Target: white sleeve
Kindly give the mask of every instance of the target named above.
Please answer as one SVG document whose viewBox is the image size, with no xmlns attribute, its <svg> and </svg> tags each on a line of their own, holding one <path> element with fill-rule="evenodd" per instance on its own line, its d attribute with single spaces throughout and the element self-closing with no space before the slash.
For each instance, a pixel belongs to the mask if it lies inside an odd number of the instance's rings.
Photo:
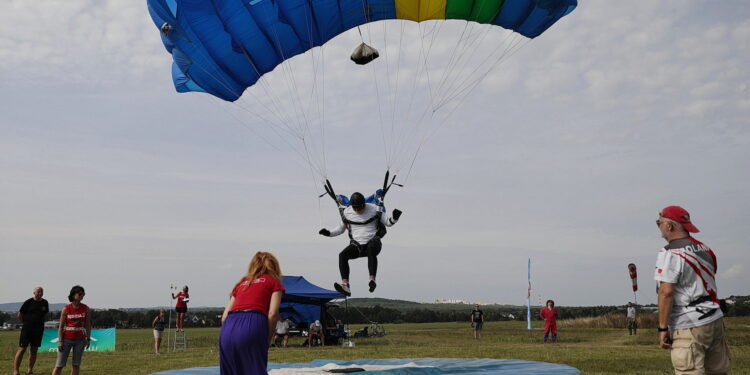
<svg viewBox="0 0 750 375">
<path fill-rule="evenodd" d="M 655 281 L 664 282 L 675 284 L 678 283 L 682 269 L 683 262 L 680 256 L 668 250 L 663 250 L 658 254 L 654 277 Z"/>
<path fill-rule="evenodd" d="M 339 235 L 343 233 L 345 231 L 346 227 L 346 226 L 342 221 L 339 225 L 330 231 L 330 237 L 334 237 Z"/>
<path fill-rule="evenodd" d="M 396 219 L 389 215 L 388 216 L 386 212 L 382 212 L 380 218 L 380 222 L 387 227 L 390 227 L 394 225 L 397 221 Z"/>
</svg>

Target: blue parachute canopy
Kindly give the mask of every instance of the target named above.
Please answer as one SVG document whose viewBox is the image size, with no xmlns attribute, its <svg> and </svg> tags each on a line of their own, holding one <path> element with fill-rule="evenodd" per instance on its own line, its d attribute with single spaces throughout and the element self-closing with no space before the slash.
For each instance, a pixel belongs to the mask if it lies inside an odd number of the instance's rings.
<svg viewBox="0 0 750 375">
<path fill-rule="evenodd" d="M 194 91 L 204 91 L 225 100 L 235 101 L 262 76 L 287 59 L 327 42 L 342 32 L 366 23 L 389 19 L 420 21 L 440 19 L 463 19 L 467 21 L 494 25 L 514 31 L 528 38 L 537 37 L 577 6 L 577 0 L 437 0 L 432 2 L 407 0 L 147 0 L 150 16 L 161 33 L 163 43 L 185 78 L 175 75 L 175 85 L 180 92 L 190 89 Z"/>
</svg>

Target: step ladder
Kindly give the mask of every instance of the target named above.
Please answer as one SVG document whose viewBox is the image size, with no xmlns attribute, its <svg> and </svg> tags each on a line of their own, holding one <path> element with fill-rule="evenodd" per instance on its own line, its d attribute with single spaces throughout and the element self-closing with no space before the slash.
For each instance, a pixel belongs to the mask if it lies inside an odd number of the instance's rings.
<svg viewBox="0 0 750 375">
<path fill-rule="evenodd" d="M 186 334 L 185 330 L 179 331 L 176 330 L 174 335 L 173 348 L 172 348 L 174 352 L 181 351 L 186 351 L 187 347 L 187 343 Z"/>
</svg>

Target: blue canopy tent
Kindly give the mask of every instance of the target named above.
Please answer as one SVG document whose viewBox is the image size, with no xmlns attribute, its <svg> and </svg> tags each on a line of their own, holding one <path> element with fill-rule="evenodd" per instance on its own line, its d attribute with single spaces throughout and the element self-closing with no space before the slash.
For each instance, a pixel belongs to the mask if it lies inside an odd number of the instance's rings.
<svg viewBox="0 0 750 375">
<path fill-rule="evenodd" d="M 343 299 L 344 295 L 336 291 L 322 288 L 311 283 L 301 276 L 284 276 L 282 281 L 283 285 L 286 290 L 283 296 L 280 308 L 280 315 L 287 319 L 291 320 L 296 324 L 304 323 L 308 324 L 316 320 L 320 320 L 325 326 L 325 307 L 326 303 L 334 299 Z"/>
</svg>

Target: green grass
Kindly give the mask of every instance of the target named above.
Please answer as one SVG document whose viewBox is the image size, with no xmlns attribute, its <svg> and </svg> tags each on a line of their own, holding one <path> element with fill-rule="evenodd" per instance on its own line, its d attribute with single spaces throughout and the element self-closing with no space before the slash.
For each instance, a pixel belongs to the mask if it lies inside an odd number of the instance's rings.
<svg viewBox="0 0 750 375">
<path fill-rule="evenodd" d="M 306 362 L 316 359 L 331 359 L 348 360 L 366 358 L 452 357 L 478 357 L 533 360 L 567 364 L 580 369 L 585 374 L 673 374 L 668 352 L 657 347 L 654 330 L 643 330 L 636 336 L 629 336 L 625 330 L 604 328 L 575 328 L 561 329 L 559 344 L 542 344 L 539 328 L 529 333 L 522 322 L 487 322 L 485 327 L 482 340 L 474 340 L 468 323 L 443 323 L 386 325 L 387 334 L 384 338 L 358 339 L 354 348 L 335 347 L 313 348 L 292 347 L 284 349 L 272 348 L 268 358 L 274 362 Z M 169 369 L 204 366 L 216 366 L 218 362 L 217 340 L 218 328 L 188 330 L 188 352 L 152 355 L 152 334 L 150 330 L 117 330 L 117 351 L 113 353 L 85 353 L 82 366 L 82 374 L 146 374 Z M 733 359 L 732 374 L 750 374 L 750 318 L 731 318 L 726 320 Z M 11 374 L 12 359 L 17 347 L 18 332 L 0 332 L 0 374 Z M 35 373 L 48 374 L 54 364 L 55 353 L 40 353 Z M 301 337 L 291 337 L 290 346 L 302 343 Z M 361 326 L 352 326 L 355 330 Z"/>
</svg>

